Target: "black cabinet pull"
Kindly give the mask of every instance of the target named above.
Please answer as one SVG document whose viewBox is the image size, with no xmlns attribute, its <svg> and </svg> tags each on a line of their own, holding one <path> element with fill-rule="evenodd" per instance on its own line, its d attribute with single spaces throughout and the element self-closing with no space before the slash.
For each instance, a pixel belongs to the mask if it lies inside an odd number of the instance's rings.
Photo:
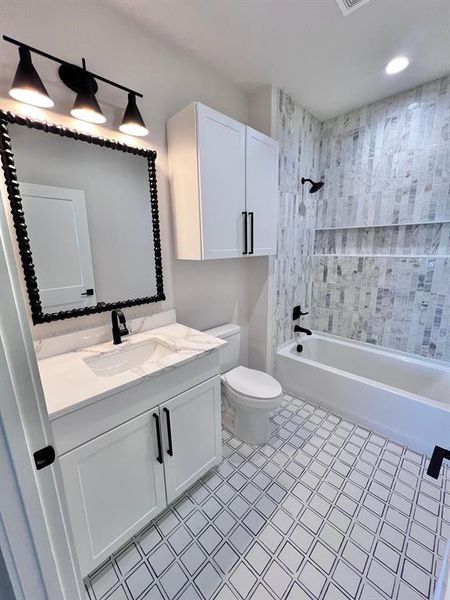
<svg viewBox="0 0 450 600">
<path fill-rule="evenodd" d="M 254 214 L 253 212 L 249 212 L 251 219 L 251 243 L 250 245 L 251 249 L 248 253 L 251 254 L 255 253 L 254 252 Z"/>
<path fill-rule="evenodd" d="M 450 460 L 450 450 L 443 448 L 439 446 L 435 446 L 427 471 L 427 475 L 435 479 L 438 479 L 442 466 L 443 460 L 446 459 Z"/>
<path fill-rule="evenodd" d="M 163 465 L 162 450 L 161 435 L 159 417 L 156 413 L 153 413 L 153 418 L 154 416 L 155 421 L 157 440 L 158 454 L 156 458 L 159 463 Z"/>
<path fill-rule="evenodd" d="M 244 250 L 242 254 L 247 256 L 248 252 L 248 240 L 247 229 L 248 231 L 247 216 L 248 215 L 247 211 L 243 211 L 241 215 L 244 215 Z"/>
<path fill-rule="evenodd" d="M 37 471 L 38 470 L 42 469 L 52 464 L 55 460 L 56 455 L 53 446 L 48 446 L 35 452 L 33 455 Z"/>
<path fill-rule="evenodd" d="M 89 288 L 83 293 L 81 293 L 81 296 L 93 296 L 94 294 L 94 289 L 90 288 Z"/>
<path fill-rule="evenodd" d="M 173 448 L 172 439 L 171 426 L 170 413 L 169 411 L 166 407 L 163 409 L 166 415 L 166 421 L 167 427 L 168 439 L 169 449 L 168 447 L 167 453 L 169 456 L 173 457 Z"/>
</svg>

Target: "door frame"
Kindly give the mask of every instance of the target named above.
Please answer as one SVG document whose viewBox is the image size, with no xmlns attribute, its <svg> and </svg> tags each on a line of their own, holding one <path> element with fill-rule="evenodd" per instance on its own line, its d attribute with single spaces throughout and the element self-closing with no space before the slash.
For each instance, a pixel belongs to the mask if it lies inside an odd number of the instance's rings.
<svg viewBox="0 0 450 600">
<path fill-rule="evenodd" d="M 2 493 L 0 497 L 0 540 L 7 570 L 17 599 L 42 600 L 84 600 L 85 594 L 72 539 L 58 459 L 52 466 L 37 471 L 32 457 L 35 451 L 48 445 L 54 446 L 54 438 L 47 411 L 32 340 L 27 309 L 22 291 L 22 280 L 16 263 L 14 247 L 10 235 L 5 201 L 7 197 L 5 183 L 0 181 L 0 279 L 2 286 L 0 297 L 0 379 L 1 385 L 0 422 L 0 447 L 2 451 Z"/>
</svg>

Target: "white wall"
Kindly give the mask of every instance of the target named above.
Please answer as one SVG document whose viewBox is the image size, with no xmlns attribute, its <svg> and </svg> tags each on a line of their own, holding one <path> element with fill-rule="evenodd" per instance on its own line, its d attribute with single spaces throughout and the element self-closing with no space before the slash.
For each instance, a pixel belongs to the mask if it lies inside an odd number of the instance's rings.
<svg viewBox="0 0 450 600">
<path fill-rule="evenodd" d="M 117 15 L 106 3 L 94 2 L 61 3 L 57 0 L 33 2 L 3 1 L 0 5 L 2 32 L 73 62 L 86 58 L 88 67 L 93 71 L 141 91 L 145 97 L 139 104 L 150 131 L 147 143 L 158 152 L 157 169 L 162 233 L 164 280 L 167 301 L 158 306 L 150 305 L 126 311 L 128 315 L 145 314 L 176 307 L 181 322 L 200 328 L 235 320 L 245 326 L 248 312 L 264 283 L 264 277 L 249 287 L 247 275 L 255 259 L 214 261 L 215 264 L 180 262 L 173 258 L 170 209 L 167 170 L 165 123 L 167 118 L 195 99 L 244 122 L 248 119 L 248 100 L 245 94 L 204 65 L 183 52 L 151 36 L 139 24 Z M 53 122 L 71 122 L 71 126 L 80 128 L 79 122 L 63 117 L 69 114 L 75 96 L 59 81 L 56 64 L 38 57 L 33 61 L 55 103 L 51 116 Z M 98 96 L 110 127 L 117 128 L 126 102 L 125 94 L 101 83 Z M 0 104 L 9 106 L 7 94 L 17 63 L 17 49 L 1 41 L 0 64 Z M 107 314 L 81 318 L 33 327 L 33 336 L 42 337 L 106 322 L 110 318 Z M 13 104 L 14 110 L 23 110 L 22 106 Z M 213 272 L 216 287 L 211 290 Z"/>
<path fill-rule="evenodd" d="M 273 326 L 273 299 L 274 291 L 273 286 L 274 256 L 261 258 L 259 263 L 254 265 L 249 278 L 250 294 L 250 303 L 248 311 L 248 339 L 249 367 L 273 373 L 273 353 L 272 348 Z M 265 85 L 254 91 L 249 97 L 249 110 L 248 125 L 278 140 L 278 89 L 270 85 Z"/>
</svg>

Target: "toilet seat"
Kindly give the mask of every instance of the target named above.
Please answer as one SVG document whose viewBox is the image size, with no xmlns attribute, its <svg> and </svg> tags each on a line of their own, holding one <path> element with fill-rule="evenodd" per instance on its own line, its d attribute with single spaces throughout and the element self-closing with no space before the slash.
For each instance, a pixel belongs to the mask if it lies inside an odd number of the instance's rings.
<svg viewBox="0 0 450 600">
<path fill-rule="evenodd" d="M 279 398 L 282 393 L 282 388 L 278 381 L 269 375 L 261 371 L 251 369 L 241 366 L 239 366 L 224 374 L 223 379 L 230 391 L 234 392 L 240 401 L 255 407 L 267 408 L 274 400 Z"/>
</svg>

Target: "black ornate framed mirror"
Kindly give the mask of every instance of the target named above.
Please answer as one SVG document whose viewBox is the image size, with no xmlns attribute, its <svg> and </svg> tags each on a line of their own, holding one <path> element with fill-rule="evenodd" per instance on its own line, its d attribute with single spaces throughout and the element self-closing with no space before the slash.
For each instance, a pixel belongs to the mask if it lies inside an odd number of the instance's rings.
<svg viewBox="0 0 450 600">
<path fill-rule="evenodd" d="M 36 324 L 86 315 L 165 300 L 163 281 L 160 230 L 155 162 L 156 152 L 117 141 L 105 139 L 53 124 L 34 120 L 5 111 L 0 111 L 0 153 L 8 197 L 34 325 Z"/>
</svg>

